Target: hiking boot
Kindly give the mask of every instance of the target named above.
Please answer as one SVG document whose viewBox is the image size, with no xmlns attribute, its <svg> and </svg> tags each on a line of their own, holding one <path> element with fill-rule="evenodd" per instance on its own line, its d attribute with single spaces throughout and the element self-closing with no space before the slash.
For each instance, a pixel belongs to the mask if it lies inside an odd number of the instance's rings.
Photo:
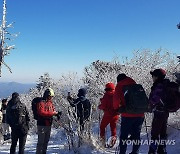
<svg viewBox="0 0 180 154">
<path fill-rule="evenodd" d="M 7 139 L 7 135 L 3 135 L 4 141 L 8 140 Z"/>
<path fill-rule="evenodd" d="M 115 145 L 117 138 L 116 136 L 112 136 L 111 140 L 108 146 L 110 147 L 108 148 L 113 148 L 114 144 Z"/>
<path fill-rule="evenodd" d="M 167 154 L 167 152 L 157 152 L 157 154 Z"/>
<path fill-rule="evenodd" d="M 148 154 L 156 154 L 156 153 L 158 146 L 156 145 L 157 144 L 151 143 L 151 145 L 150 145 Z"/>
<path fill-rule="evenodd" d="M 148 152 L 148 154 L 157 154 L 154 152 Z"/>
<path fill-rule="evenodd" d="M 148 154 L 156 154 L 156 151 L 154 149 L 150 148 Z"/>
<path fill-rule="evenodd" d="M 101 137 L 100 140 L 100 146 L 104 148 L 105 147 L 106 147 L 105 137 Z"/>
<path fill-rule="evenodd" d="M 4 139 L 4 141 L 9 140 L 11 138 L 10 135 L 11 134 L 6 134 L 8 135 L 3 135 Z"/>
<path fill-rule="evenodd" d="M 7 140 L 11 139 L 11 134 L 9 132 L 7 135 Z"/>
<path fill-rule="evenodd" d="M 157 154 L 167 154 L 166 147 L 165 145 L 159 145 L 158 147 Z"/>
</svg>

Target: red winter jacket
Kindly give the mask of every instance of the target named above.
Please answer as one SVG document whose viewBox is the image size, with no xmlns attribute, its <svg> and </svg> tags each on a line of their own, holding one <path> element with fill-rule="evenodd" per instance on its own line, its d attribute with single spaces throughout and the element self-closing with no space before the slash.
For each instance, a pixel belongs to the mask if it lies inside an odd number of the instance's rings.
<svg viewBox="0 0 180 154">
<path fill-rule="evenodd" d="M 105 92 L 104 96 L 103 97 L 103 98 L 100 99 L 101 103 L 98 107 L 100 107 L 98 108 L 104 111 L 104 116 L 115 116 L 119 114 L 114 110 L 113 105 L 113 100 L 114 90 L 110 91 Z"/>
<path fill-rule="evenodd" d="M 54 106 L 51 100 L 47 101 L 42 101 L 37 104 L 37 112 L 39 116 L 38 118 L 37 125 L 44 126 L 51 126 L 52 124 L 52 118 L 54 114 L 55 108 L 54 110 Z"/>
<path fill-rule="evenodd" d="M 115 110 L 120 109 L 118 108 L 122 106 L 125 105 L 124 93 L 123 92 L 123 87 L 127 85 L 136 84 L 136 82 L 132 79 L 128 77 L 127 78 L 117 83 L 119 84 L 116 85 L 115 92 L 113 98 L 113 107 Z M 143 114 L 136 114 L 122 113 L 121 116 L 124 117 L 142 117 L 145 115 Z"/>
</svg>

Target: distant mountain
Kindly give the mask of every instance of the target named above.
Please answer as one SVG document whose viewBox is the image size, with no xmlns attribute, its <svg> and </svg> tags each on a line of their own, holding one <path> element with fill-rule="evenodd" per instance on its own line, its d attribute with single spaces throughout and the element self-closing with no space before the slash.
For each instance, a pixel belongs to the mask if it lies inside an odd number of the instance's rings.
<svg viewBox="0 0 180 154">
<path fill-rule="evenodd" d="M 14 92 L 19 92 L 17 93 L 22 94 L 28 92 L 30 88 L 36 87 L 35 86 L 35 84 L 25 84 L 14 82 L 0 82 L 0 98 L 4 98 L 9 96 Z"/>
</svg>

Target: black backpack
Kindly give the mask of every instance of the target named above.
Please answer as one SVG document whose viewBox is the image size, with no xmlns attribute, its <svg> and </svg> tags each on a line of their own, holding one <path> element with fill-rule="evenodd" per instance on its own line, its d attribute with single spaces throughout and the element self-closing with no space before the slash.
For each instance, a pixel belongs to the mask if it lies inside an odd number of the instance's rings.
<svg viewBox="0 0 180 154">
<path fill-rule="evenodd" d="M 148 111 L 148 99 L 144 89 L 142 86 L 143 85 L 137 84 L 133 84 L 131 85 L 127 85 L 123 87 L 123 91 L 125 100 L 125 106 L 121 108 L 120 108 L 119 112 L 124 113 L 137 114 L 141 114 Z"/>
<path fill-rule="evenodd" d="M 38 120 L 37 105 L 38 103 L 42 101 L 42 97 L 37 97 L 33 99 L 31 103 L 32 110 L 33 112 L 33 116 L 35 120 Z"/>
<path fill-rule="evenodd" d="M 167 84 L 164 89 L 165 89 L 165 93 L 163 94 L 165 94 L 164 99 L 165 97 L 165 101 L 162 102 L 165 104 L 165 109 L 169 112 L 176 112 L 180 107 L 180 88 L 179 84 L 178 84 L 174 82 L 171 82 L 167 83 Z"/>
<path fill-rule="evenodd" d="M 83 117 L 84 120 L 88 119 L 90 115 L 91 109 L 91 105 L 88 99 L 82 100 L 81 101 L 78 97 L 77 101 L 78 100 L 76 104 L 75 103 L 75 107 L 78 107 L 76 108 L 77 112 L 77 116 L 79 117 Z"/>
<path fill-rule="evenodd" d="M 25 125 L 27 125 L 26 114 L 26 110 L 25 106 L 21 103 L 17 103 L 19 104 L 12 105 L 10 108 L 10 110 L 12 125 L 13 127 L 18 129 L 24 126 Z"/>
</svg>

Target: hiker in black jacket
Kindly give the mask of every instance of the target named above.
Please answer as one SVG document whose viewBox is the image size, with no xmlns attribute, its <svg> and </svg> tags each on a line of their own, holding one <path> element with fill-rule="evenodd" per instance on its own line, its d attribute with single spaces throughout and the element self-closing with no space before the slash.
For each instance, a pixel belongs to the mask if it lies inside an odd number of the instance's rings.
<svg viewBox="0 0 180 154">
<path fill-rule="evenodd" d="M 67 98 L 69 102 L 72 107 L 75 107 L 75 109 L 77 116 L 79 119 L 80 126 L 80 130 L 83 131 L 84 129 L 84 125 L 85 123 L 88 119 L 90 115 L 91 110 L 91 106 L 90 102 L 85 96 L 87 92 L 86 93 L 86 89 L 83 88 L 79 89 L 78 94 L 77 96 L 79 97 L 77 99 L 73 99 L 71 96 L 67 96 L 69 97 Z"/>
<path fill-rule="evenodd" d="M 2 129 L 4 140 L 5 141 L 9 139 L 10 139 L 10 129 L 8 123 L 7 125 L 6 116 L 7 103 L 8 103 L 7 99 L 3 99 L 2 102 L 2 106 L 1 111 L 3 115 L 2 124 Z"/>
<path fill-rule="evenodd" d="M 16 147 L 18 139 L 19 141 L 19 154 L 24 154 L 24 150 L 26 141 L 27 135 L 29 128 L 29 122 L 30 120 L 29 113 L 25 105 L 20 101 L 19 94 L 15 92 L 15 93 L 12 94 L 12 98 L 8 103 L 7 111 L 6 114 L 6 118 L 7 122 L 10 126 L 12 130 L 11 137 L 12 138 L 12 142 L 10 150 L 10 154 L 15 154 L 16 152 Z"/>
</svg>

